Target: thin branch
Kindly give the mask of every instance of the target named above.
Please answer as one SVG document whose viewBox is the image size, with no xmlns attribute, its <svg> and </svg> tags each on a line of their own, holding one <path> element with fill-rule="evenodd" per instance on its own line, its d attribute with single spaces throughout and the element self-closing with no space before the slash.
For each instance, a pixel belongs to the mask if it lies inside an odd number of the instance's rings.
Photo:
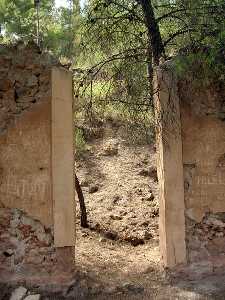
<svg viewBox="0 0 225 300">
<path fill-rule="evenodd" d="M 181 12 L 186 10 L 183 8 L 182 9 L 178 9 L 173 11 L 171 11 L 168 13 L 161 16 L 156 19 L 157 21 L 158 22 L 159 22 L 164 19 L 167 18 L 171 17 L 172 16 L 176 13 Z"/>
<path fill-rule="evenodd" d="M 164 43 L 164 47 L 165 47 L 175 38 L 180 35 L 186 34 L 187 33 L 194 32 L 197 30 L 191 29 L 183 29 L 185 30 L 180 30 L 171 35 Z"/>
</svg>

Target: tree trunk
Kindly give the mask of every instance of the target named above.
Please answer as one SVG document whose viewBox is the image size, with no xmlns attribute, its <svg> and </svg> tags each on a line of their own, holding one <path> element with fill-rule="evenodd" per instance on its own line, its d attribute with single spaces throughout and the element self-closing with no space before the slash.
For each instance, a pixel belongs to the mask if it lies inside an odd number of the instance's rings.
<svg viewBox="0 0 225 300">
<path fill-rule="evenodd" d="M 144 14 L 146 26 L 148 31 L 148 36 L 151 44 L 153 59 L 153 63 L 158 66 L 160 57 L 165 55 L 165 50 L 163 44 L 162 39 L 157 21 L 156 20 L 154 12 L 152 5 L 151 0 L 137 0 L 141 5 Z"/>
<path fill-rule="evenodd" d="M 81 223 L 81 227 L 86 228 L 90 227 L 88 226 L 87 215 L 85 203 L 83 193 L 78 179 L 75 173 L 75 188 L 78 196 L 80 207 L 80 215 Z"/>
</svg>

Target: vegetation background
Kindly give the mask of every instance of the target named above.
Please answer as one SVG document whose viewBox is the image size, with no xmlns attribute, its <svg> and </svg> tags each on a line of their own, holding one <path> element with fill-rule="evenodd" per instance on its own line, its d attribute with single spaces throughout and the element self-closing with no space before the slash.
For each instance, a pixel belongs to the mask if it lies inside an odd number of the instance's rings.
<svg viewBox="0 0 225 300">
<path fill-rule="evenodd" d="M 73 71 L 75 84 L 76 110 L 75 117 L 77 126 L 75 136 L 78 147 L 81 152 L 85 147 L 85 135 L 84 126 L 95 128 L 102 125 L 105 120 L 112 120 L 122 124 L 133 142 L 151 142 L 154 135 L 153 130 L 153 119 L 152 101 L 154 92 L 152 84 L 154 66 L 176 56 L 174 66 L 178 75 L 197 72 L 199 81 L 207 82 L 207 75 L 213 75 L 224 83 L 225 33 L 225 0 L 89 0 L 81 3 L 77 0 L 65 0 L 66 6 L 59 7 L 54 0 L 0 0 L 0 43 L 10 43 L 22 40 L 26 42 L 38 39 L 42 50 L 50 52 Z M 37 34 L 37 20 L 41 25 Z"/>
</svg>

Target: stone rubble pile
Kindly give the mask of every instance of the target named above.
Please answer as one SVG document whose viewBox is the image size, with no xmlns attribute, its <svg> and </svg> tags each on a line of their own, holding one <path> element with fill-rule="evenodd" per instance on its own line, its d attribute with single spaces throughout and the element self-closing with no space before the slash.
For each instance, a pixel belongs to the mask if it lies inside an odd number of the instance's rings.
<svg viewBox="0 0 225 300">
<path fill-rule="evenodd" d="M 51 271 L 56 263 L 56 255 L 53 243 L 53 236 L 51 231 L 43 226 L 40 222 L 33 219 L 17 209 L 0 208 L 0 220 L 1 218 L 0 227 L 0 275 L 1 279 L 5 279 L 7 282 L 7 276 L 8 272 L 13 272 L 20 273 L 20 269 L 24 271 L 24 275 L 28 271 L 34 270 L 38 271 L 47 273 Z"/>
<path fill-rule="evenodd" d="M 222 213 L 207 213 L 203 219 L 200 223 L 189 222 L 188 227 L 189 228 L 187 238 L 187 246 L 189 250 L 189 262 L 196 262 L 201 260 L 205 260 L 212 261 L 215 266 L 220 265 L 220 263 L 225 262 L 225 213 L 221 212 Z"/>
</svg>

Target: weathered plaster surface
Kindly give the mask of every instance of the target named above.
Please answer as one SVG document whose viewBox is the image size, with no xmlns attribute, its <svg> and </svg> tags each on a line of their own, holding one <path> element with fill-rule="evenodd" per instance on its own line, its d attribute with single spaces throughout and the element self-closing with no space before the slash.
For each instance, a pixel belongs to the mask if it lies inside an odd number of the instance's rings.
<svg viewBox="0 0 225 300">
<path fill-rule="evenodd" d="M 6 133 L 0 136 L 0 201 L 2 206 L 21 209 L 25 211 L 31 216 L 41 221 L 45 226 L 49 226 L 53 225 L 51 186 L 51 168 L 50 161 L 51 157 L 50 136 L 50 103 L 46 102 L 35 105 L 32 109 L 25 112 L 18 118 L 12 121 Z"/>
<path fill-rule="evenodd" d="M 189 263 L 194 263 L 198 261 L 205 261 L 211 266 L 211 270 L 215 270 L 224 268 L 225 262 L 225 249 L 224 245 L 225 237 L 225 138 L 225 123 L 223 117 L 224 88 L 217 89 L 215 82 L 203 88 L 195 86 L 188 81 L 180 82 L 179 92 L 181 108 L 182 133 L 185 194 L 186 236 L 188 259 Z"/>
<path fill-rule="evenodd" d="M 159 224 L 160 247 L 163 264 L 167 267 L 173 267 L 178 264 L 186 262 L 185 231 L 184 204 L 184 191 L 183 176 L 182 153 L 181 131 L 179 99 L 177 95 L 176 78 L 171 77 L 171 73 L 159 69 L 157 73 L 157 79 L 155 88 L 159 90 L 155 98 L 156 126 L 157 130 L 156 134 L 157 138 L 158 168 L 157 167 L 159 182 L 160 219 Z"/>
<path fill-rule="evenodd" d="M 186 86 L 184 99 L 182 96 L 184 93 L 184 84 L 182 89 L 180 85 L 181 118 L 182 122 L 183 161 L 185 173 L 185 193 L 186 215 L 195 221 L 199 223 L 207 212 L 225 212 L 225 158 L 225 122 L 217 117 L 218 105 L 218 96 L 214 93 L 207 90 L 201 92 L 200 96 L 193 92 L 194 87 L 190 85 Z M 204 110 L 198 110 L 199 106 L 204 107 Z"/>
<path fill-rule="evenodd" d="M 56 247 L 75 246 L 75 216 L 74 173 L 73 133 L 73 121 L 72 98 L 73 100 L 72 91 L 73 93 L 72 84 L 72 76 L 70 72 L 61 68 L 53 68 L 52 73 L 52 113 L 51 117 L 52 133 L 52 190 L 54 202 L 54 233 L 55 243 Z"/>
<path fill-rule="evenodd" d="M 52 59 L 46 55 L 40 53 L 37 47 L 33 45 L 25 46 L 19 43 L 16 47 L 0 47 L 0 158 L 0 205 L 4 207 L 18 208 L 23 210 L 33 217 L 41 221 L 45 226 L 49 226 L 53 225 L 51 186 L 51 75 Z"/>
</svg>

